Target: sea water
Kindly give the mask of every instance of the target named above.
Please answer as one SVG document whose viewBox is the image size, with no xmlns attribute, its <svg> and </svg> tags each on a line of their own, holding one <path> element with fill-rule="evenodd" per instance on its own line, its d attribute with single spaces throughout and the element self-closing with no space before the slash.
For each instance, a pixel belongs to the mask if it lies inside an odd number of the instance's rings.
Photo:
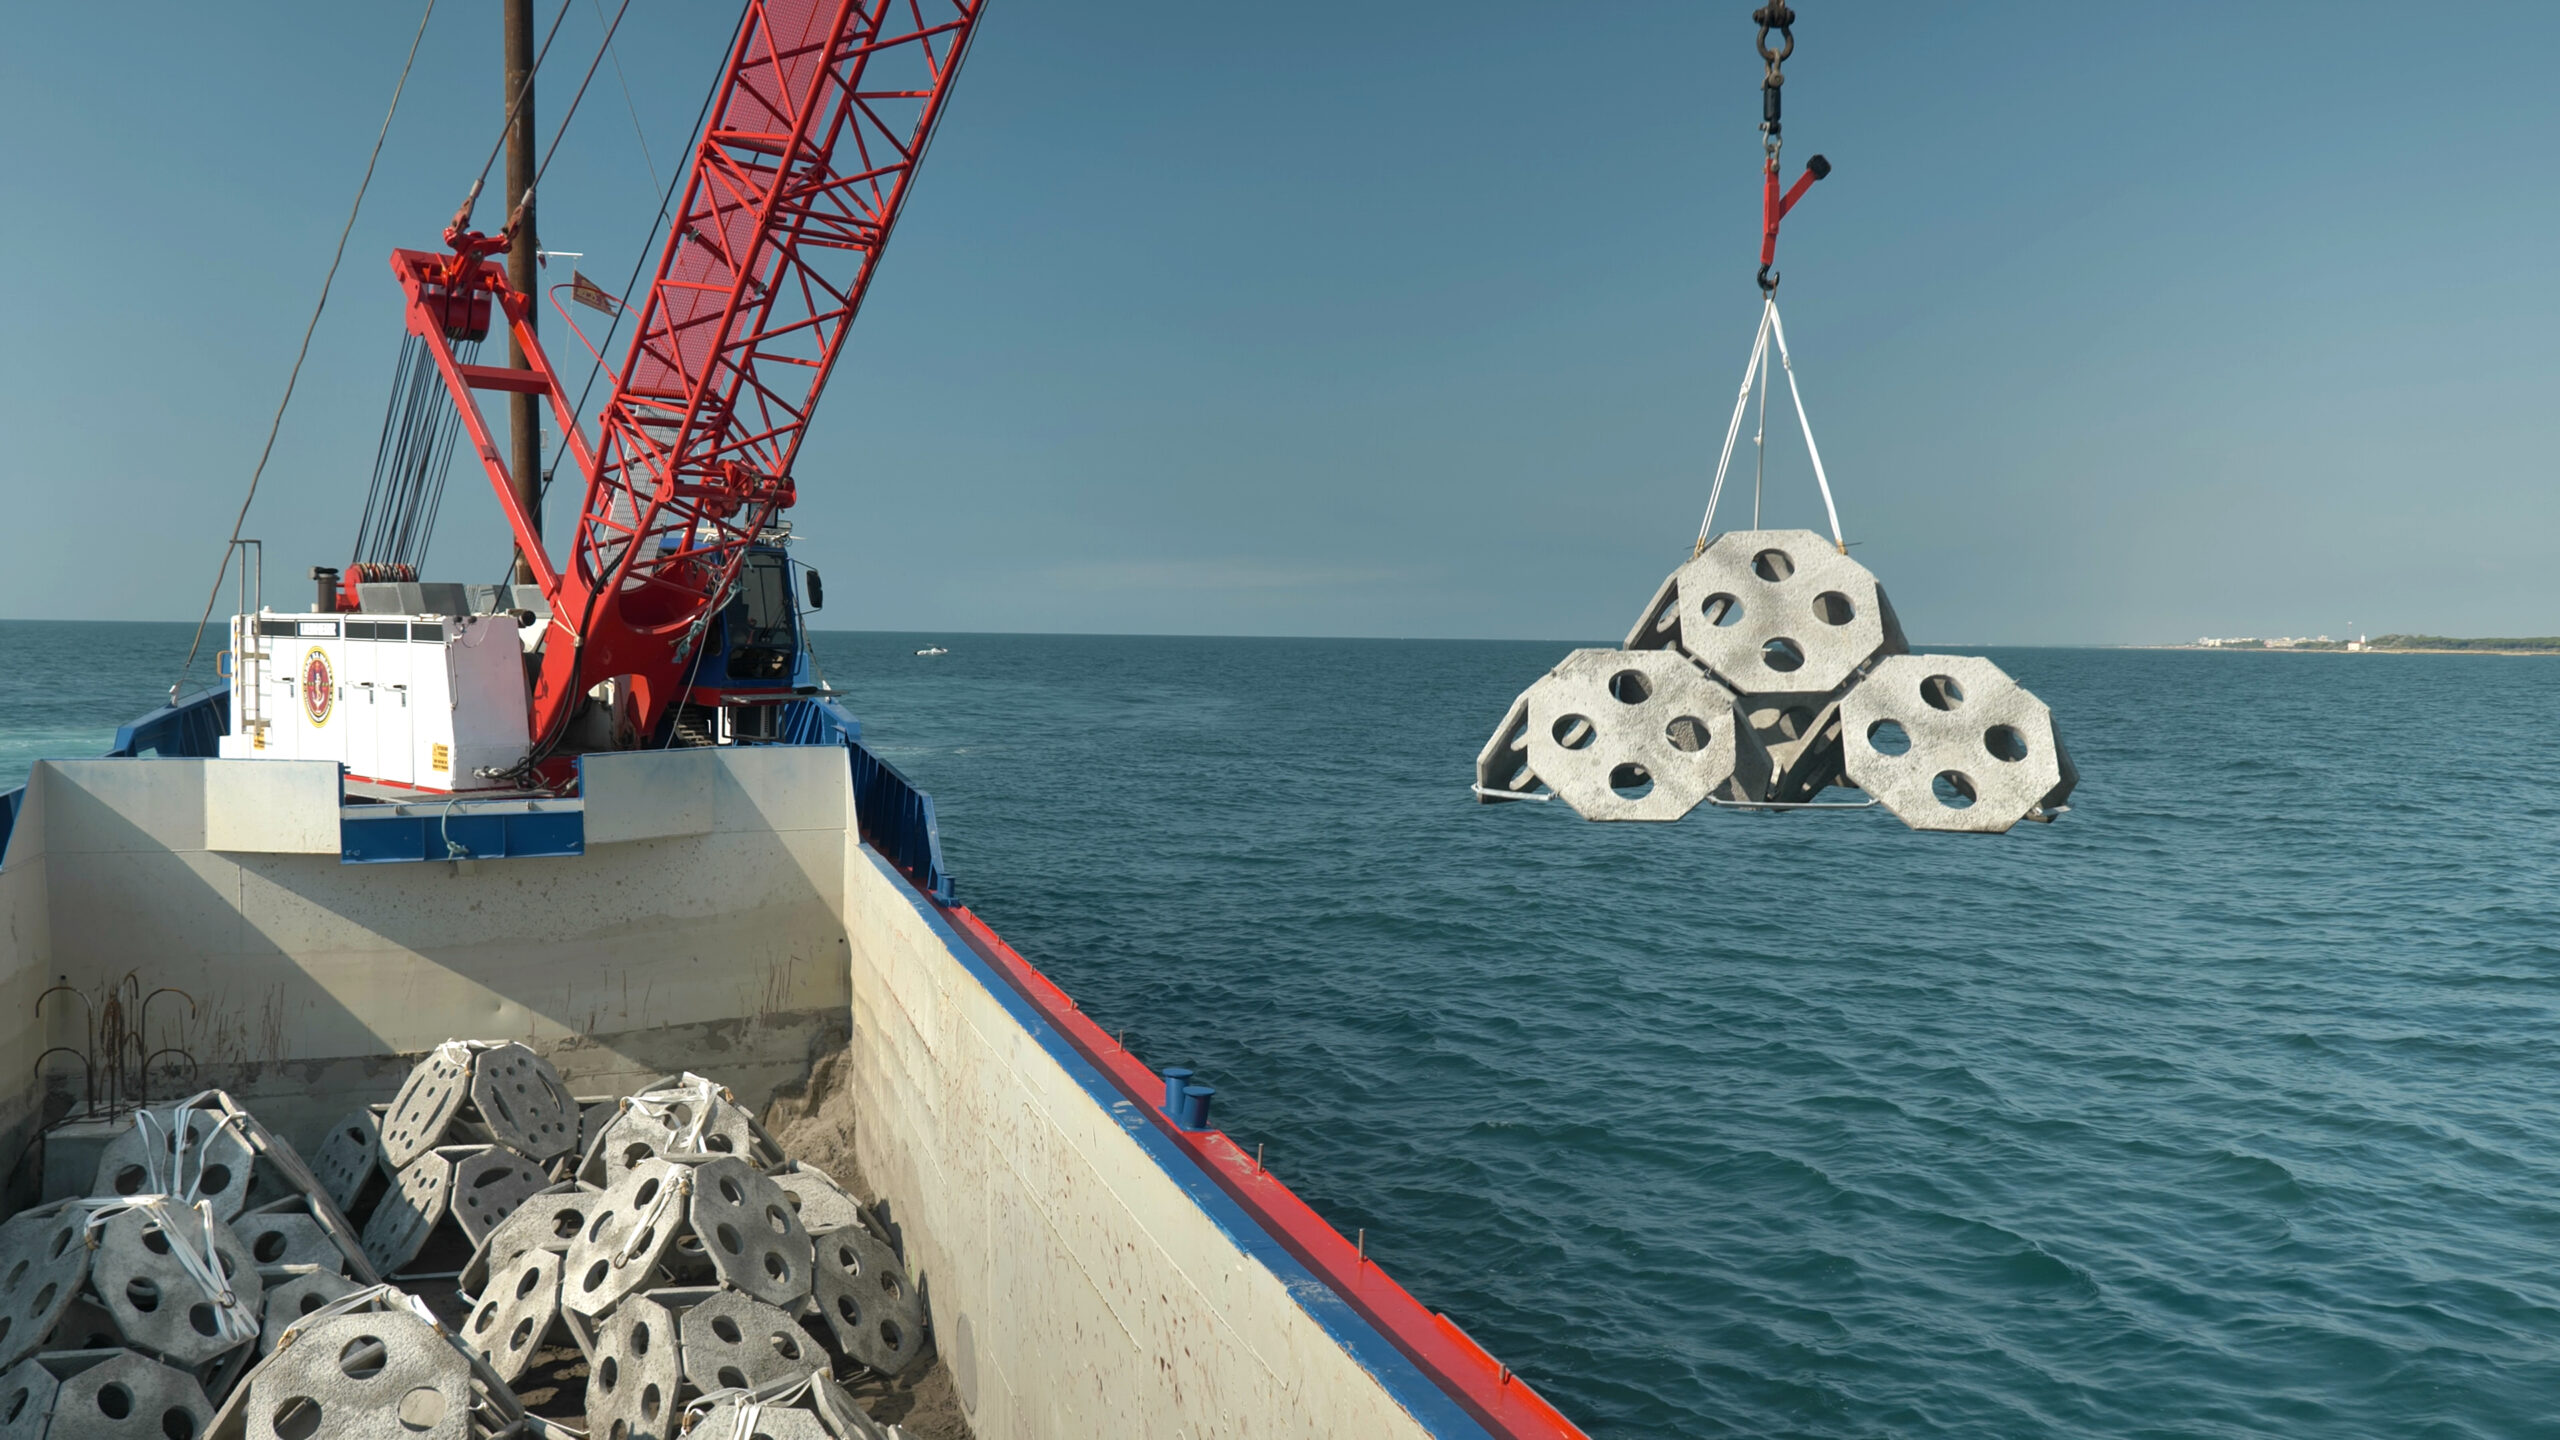
<svg viewBox="0 0 2560 1440">
<path fill-rule="evenodd" d="M 2560 769 L 2542 728 L 2560 711 L 2560 659 L 2058 650 L 1990 652 L 2056 709 L 2085 779 L 2062 821 L 1994 838 L 1913 835 L 1882 812 L 1694 816 L 1676 825 L 1588 825 L 1558 805 L 1475 805 L 1471 760 L 1506 706 L 1567 644 L 828 634 L 817 648 L 873 745 L 934 794 L 960 896 L 1151 1063 L 1190 1065 L 1217 1088 L 1215 1119 L 1385 1266 L 1598 1436 L 2511 1436 L 2560 1433 Z M 173 679 L 189 627 L 0 625 L 0 786 L 37 754 L 94 754 Z"/>
</svg>

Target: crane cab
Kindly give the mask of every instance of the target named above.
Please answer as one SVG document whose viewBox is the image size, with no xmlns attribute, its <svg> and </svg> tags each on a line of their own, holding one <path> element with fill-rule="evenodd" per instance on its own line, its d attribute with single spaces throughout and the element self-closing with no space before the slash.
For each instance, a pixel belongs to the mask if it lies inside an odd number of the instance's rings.
<svg viewBox="0 0 2560 1440">
<path fill-rule="evenodd" d="M 805 635 L 804 594 L 810 611 L 823 604 L 823 590 L 816 573 L 792 560 L 787 549 L 790 538 L 787 521 L 746 553 L 730 596 L 707 621 L 684 697 L 673 715 L 675 745 L 765 743 L 780 740 L 783 707 L 796 698 L 824 692 Z M 796 570 L 805 583 L 794 585 Z"/>
</svg>

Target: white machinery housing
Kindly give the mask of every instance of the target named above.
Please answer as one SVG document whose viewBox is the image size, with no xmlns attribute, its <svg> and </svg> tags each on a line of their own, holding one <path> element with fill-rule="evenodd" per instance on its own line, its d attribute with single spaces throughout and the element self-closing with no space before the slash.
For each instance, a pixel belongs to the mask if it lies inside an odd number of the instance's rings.
<svg viewBox="0 0 2560 1440">
<path fill-rule="evenodd" d="M 506 780 L 478 776 L 482 768 L 505 770 L 523 759 L 529 746 L 526 676 L 517 618 L 507 613 L 474 615 L 285 614 L 265 611 L 233 618 L 231 732 L 220 741 L 222 758 L 324 759 L 339 762 L 352 779 L 433 793 L 507 787 Z"/>
</svg>

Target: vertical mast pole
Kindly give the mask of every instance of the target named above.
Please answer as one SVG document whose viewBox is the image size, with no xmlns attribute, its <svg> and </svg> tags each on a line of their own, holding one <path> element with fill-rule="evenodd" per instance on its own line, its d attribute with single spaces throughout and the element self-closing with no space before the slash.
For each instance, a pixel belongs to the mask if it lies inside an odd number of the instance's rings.
<svg viewBox="0 0 2560 1440">
<path fill-rule="evenodd" d="M 501 109 L 512 106 L 516 117 L 506 140 L 507 186 L 501 205 L 511 211 L 534 183 L 537 163 L 534 97 L 531 88 L 535 50 L 532 0 L 503 0 L 505 83 Z M 540 495 L 542 474 L 541 396 L 517 392 L 509 395 L 512 476 L 522 505 L 538 537 L 543 526 Z M 526 204 L 507 257 L 508 284 L 520 295 L 536 294 L 538 234 L 534 205 Z M 510 330 L 509 367 L 516 369 L 533 368 L 522 343 Z M 514 574 L 515 583 L 535 584 L 535 568 L 519 548 Z M 531 328 L 537 321 L 529 308 L 524 323 Z"/>
</svg>

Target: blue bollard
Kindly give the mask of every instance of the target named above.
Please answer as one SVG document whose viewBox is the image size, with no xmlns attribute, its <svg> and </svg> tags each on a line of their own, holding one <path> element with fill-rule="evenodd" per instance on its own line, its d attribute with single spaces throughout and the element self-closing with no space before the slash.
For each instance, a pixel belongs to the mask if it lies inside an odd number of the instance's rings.
<svg viewBox="0 0 2560 1440">
<path fill-rule="evenodd" d="M 1215 1093 L 1213 1087 L 1200 1084 L 1189 1084 L 1184 1087 L 1182 1106 L 1177 1123 L 1185 1131 L 1202 1131 L 1209 1129 L 1209 1114 L 1211 1099 Z"/>
<path fill-rule="evenodd" d="M 1160 1072 L 1165 1082 L 1164 1097 L 1161 1108 L 1165 1114 L 1179 1122 L 1182 1112 L 1184 1087 L 1195 1072 L 1185 1067 L 1169 1067 Z"/>
</svg>

